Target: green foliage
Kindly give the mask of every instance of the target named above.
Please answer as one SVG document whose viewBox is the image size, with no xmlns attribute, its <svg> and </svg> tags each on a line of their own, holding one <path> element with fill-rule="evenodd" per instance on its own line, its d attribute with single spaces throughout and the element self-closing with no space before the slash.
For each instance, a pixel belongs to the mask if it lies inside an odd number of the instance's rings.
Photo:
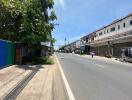
<svg viewBox="0 0 132 100">
<path fill-rule="evenodd" d="M 48 8 L 52 9 L 53 7 L 54 3 L 53 0 L 48 0 L 43 3 L 47 5 L 42 6 L 41 2 L 38 0 L 1 0 L 0 3 L 0 34 L 8 34 L 8 39 L 6 35 L 6 39 L 13 41 L 21 42 L 26 44 L 30 47 L 32 47 L 35 45 L 40 46 L 40 42 L 42 41 L 44 42 L 48 41 L 52 41 L 51 34 L 52 30 L 53 30 L 55 25 L 54 25 L 53 21 L 57 19 L 57 18 L 54 11 L 52 10 L 51 9 L 50 14 L 51 15 L 47 16 L 47 12 L 43 10 Z M 47 19 L 46 20 L 46 15 L 47 17 Z"/>
<path fill-rule="evenodd" d="M 11 34 L 11 35 L 15 35 L 16 34 L 12 34 L 12 33 L 17 33 L 19 31 L 20 23 L 22 18 L 22 14 L 20 8 L 21 8 L 18 2 L 15 0 L 12 2 L 7 1 L 9 0 L 1 0 L 0 3 L 0 33 L 3 34 L 9 34 L 9 36 L 11 32 Z M 17 4 L 16 5 L 16 6 L 13 5 Z"/>
<path fill-rule="evenodd" d="M 54 62 L 52 58 L 46 57 L 35 57 L 34 59 L 33 57 L 33 62 L 35 62 L 35 64 L 47 64 L 51 65 L 55 63 Z"/>
<path fill-rule="evenodd" d="M 53 8 L 54 4 L 53 0 L 47 0 L 47 5 L 51 10 Z"/>
<path fill-rule="evenodd" d="M 57 19 L 57 15 L 56 17 L 55 12 L 53 9 L 50 13 L 49 20 L 53 21 Z"/>
<path fill-rule="evenodd" d="M 54 38 L 52 38 L 52 42 L 55 43 L 57 40 Z"/>
</svg>

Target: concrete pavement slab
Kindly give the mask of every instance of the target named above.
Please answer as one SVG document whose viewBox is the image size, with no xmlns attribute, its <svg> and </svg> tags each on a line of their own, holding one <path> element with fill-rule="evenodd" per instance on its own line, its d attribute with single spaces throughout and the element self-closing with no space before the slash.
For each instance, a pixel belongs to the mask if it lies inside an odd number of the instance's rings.
<svg viewBox="0 0 132 100">
<path fill-rule="evenodd" d="M 22 68 L 20 68 L 16 65 L 15 65 L 8 67 L 0 70 L 0 99 L 1 99 L 7 95 L 21 80 L 32 71 L 30 70 L 26 70 Z"/>
<path fill-rule="evenodd" d="M 64 87 L 63 82 L 61 78 L 60 72 L 56 63 L 55 57 L 54 59 L 54 63 L 55 62 L 53 65 L 41 65 L 41 67 L 34 77 L 32 79 L 19 95 L 17 96 L 16 100 L 67 100 Z"/>
<path fill-rule="evenodd" d="M 48 68 L 47 66 L 43 66 L 42 64 L 42 67 L 36 74 L 33 78 L 25 88 L 16 99 L 17 100 L 39 100 L 37 99 L 41 100 L 41 97 L 45 94 L 43 92 L 45 88 L 46 83 L 48 74 L 50 73 L 51 68 L 50 67 Z M 52 82 L 47 83 L 49 84 Z M 49 90 L 50 92 L 50 89 Z"/>
</svg>

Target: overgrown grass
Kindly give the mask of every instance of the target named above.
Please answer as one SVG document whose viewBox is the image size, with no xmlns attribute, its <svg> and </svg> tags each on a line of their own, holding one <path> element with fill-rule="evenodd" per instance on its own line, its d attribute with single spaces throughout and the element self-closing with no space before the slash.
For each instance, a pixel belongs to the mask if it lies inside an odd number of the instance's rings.
<svg viewBox="0 0 132 100">
<path fill-rule="evenodd" d="M 35 64 L 46 64 L 50 65 L 54 64 L 54 61 L 52 57 L 37 57 L 33 58 L 34 65 Z"/>
</svg>

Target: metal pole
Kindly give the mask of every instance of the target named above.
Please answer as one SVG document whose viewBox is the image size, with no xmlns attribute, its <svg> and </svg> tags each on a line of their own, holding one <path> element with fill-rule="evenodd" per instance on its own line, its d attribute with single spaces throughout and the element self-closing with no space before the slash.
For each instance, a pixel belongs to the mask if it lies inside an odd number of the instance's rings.
<svg viewBox="0 0 132 100">
<path fill-rule="evenodd" d="M 64 42 L 65 40 L 65 50 L 64 50 L 66 54 L 66 43 L 67 39 L 65 38 Z"/>
<path fill-rule="evenodd" d="M 108 56 L 112 57 L 111 56 L 111 48 L 110 41 L 108 41 Z"/>
</svg>

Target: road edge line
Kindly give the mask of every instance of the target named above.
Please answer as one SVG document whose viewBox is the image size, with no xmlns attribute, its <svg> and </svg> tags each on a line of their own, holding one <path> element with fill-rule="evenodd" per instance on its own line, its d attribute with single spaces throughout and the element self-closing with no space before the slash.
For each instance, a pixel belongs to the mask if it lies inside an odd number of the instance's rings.
<svg viewBox="0 0 132 100">
<path fill-rule="evenodd" d="M 55 53 L 55 57 L 59 68 L 61 73 L 62 78 L 64 82 L 66 89 L 67 92 L 70 100 L 75 100 L 75 98 L 73 94 L 69 84 L 66 78 L 62 69 L 59 61 L 56 54 Z"/>
</svg>

